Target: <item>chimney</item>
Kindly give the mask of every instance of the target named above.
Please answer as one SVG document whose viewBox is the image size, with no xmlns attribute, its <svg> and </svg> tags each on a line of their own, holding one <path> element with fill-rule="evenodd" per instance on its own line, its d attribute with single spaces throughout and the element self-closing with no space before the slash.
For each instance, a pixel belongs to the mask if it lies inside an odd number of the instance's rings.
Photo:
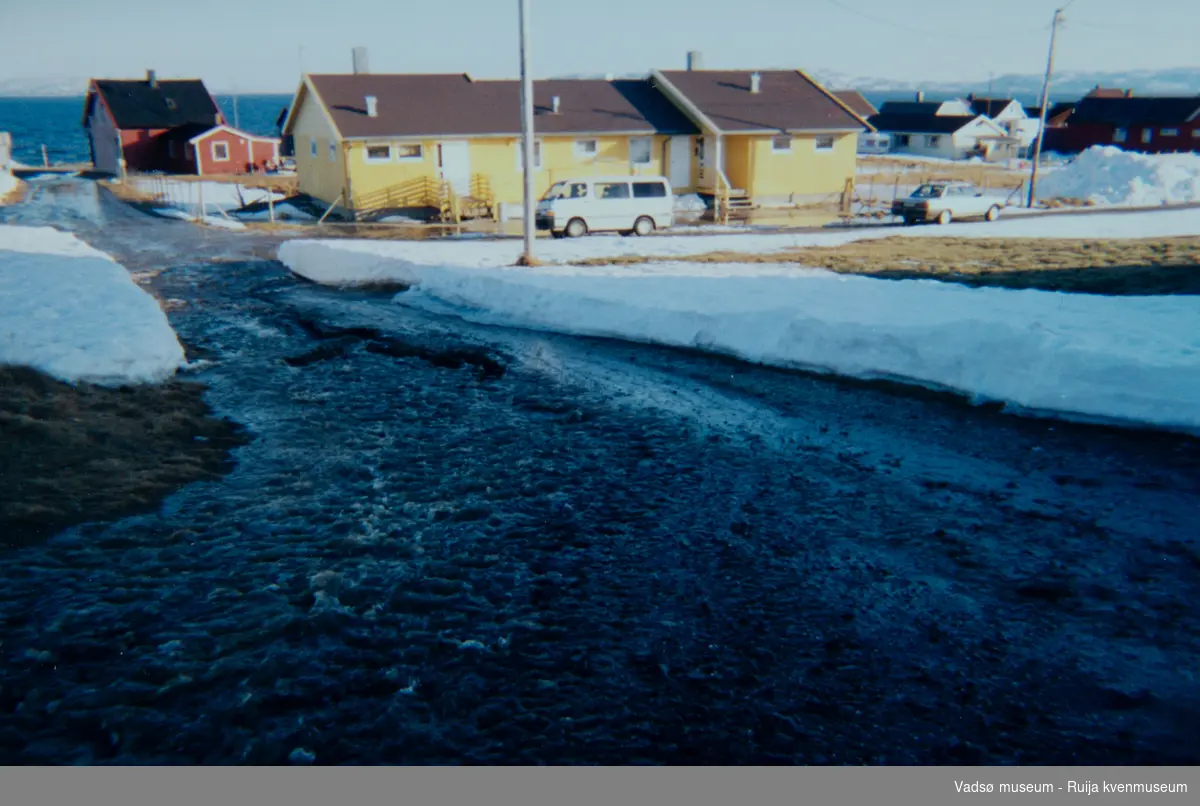
<svg viewBox="0 0 1200 806">
<path fill-rule="evenodd" d="M 921 103 L 925 101 L 925 95 L 923 91 L 917 91 L 915 94 L 915 98 L 916 102 Z"/>
<path fill-rule="evenodd" d="M 372 118 L 377 117 L 377 98 L 374 96 L 366 96 L 365 100 L 367 115 Z"/>
<path fill-rule="evenodd" d="M 698 51 L 689 51 L 687 54 L 687 71 L 703 70 L 703 64 L 702 53 Z"/>
<path fill-rule="evenodd" d="M 152 89 L 158 89 L 158 84 L 156 71 L 149 68 L 146 72 L 146 78 L 147 82 Z"/>
<path fill-rule="evenodd" d="M 1133 89 L 1129 89 L 1125 91 L 1125 97 L 1128 98 L 1132 98 L 1134 95 L 1134 91 Z"/>
<path fill-rule="evenodd" d="M 551 100 L 551 108 L 552 114 L 559 114 L 560 112 L 561 98 L 558 96 L 553 96 Z"/>
<path fill-rule="evenodd" d="M 369 73 L 368 56 L 367 48 L 362 46 L 352 48 L 352 66 L 354 74 L 364 74 Z"/>
<path fill-rule="evenodd" d="M 761 74 L 756 72 L 750 75 L 750 84 L 749 91 L 753 94 L 758 94 L 761 90 Z"/>
</svg>

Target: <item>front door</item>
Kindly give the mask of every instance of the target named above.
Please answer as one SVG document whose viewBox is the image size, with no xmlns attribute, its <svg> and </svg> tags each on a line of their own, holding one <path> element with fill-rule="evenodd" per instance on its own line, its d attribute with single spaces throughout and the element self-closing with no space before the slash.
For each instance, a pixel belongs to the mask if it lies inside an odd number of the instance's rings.
<svg viewBox="0 0 1200 806">
<path fill-rule="evenodd" d="M 672 136 L 669 141 L 669 169 L 668 178 L 673 188 L 677 192 L 684 188 L 691 186 L 691 161 L 690 146 L 691 138 L 686 136 Z"/>
<path fill-rule="evenodd" d="M 470 196 L 470 177 L 469 145 L 467 141 L 441 141 L 437 147 L 438 177 L 449 182 L 457 195 L 462 196 Z"/>
<path fill-rule="evenodd" d="M 707 137 L 696 137 L 695 143 L 698 167 L 698 186 L 706 188 L 714 187 L 715 179 L 711 170 L 713 138 Z"/>
</svg>

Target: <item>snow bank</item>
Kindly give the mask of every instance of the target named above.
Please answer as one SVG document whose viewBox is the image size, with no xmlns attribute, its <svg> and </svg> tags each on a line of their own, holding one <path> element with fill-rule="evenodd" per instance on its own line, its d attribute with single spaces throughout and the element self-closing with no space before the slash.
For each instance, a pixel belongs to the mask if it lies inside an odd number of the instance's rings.
<svg viewBox="0 0 1200 806">
<path fill-rule="evenodd" d="M 202 219 L 193 213 L 176 208 L 160 208 L 154 211 L 158 216 L 195 223 L 203 223 L 208 225 L 231 230 L 242 230 L 246 229 L 245 225 L 239 221 L 222 217 L 218 215 L 207 215 Z"/>
<path fill-rule="evenodd" d="M 298 274 L 326 283 L 370 277 L 411 285 L 396 301 L 485 323 L 700 348 L 767 364 L 811 369 L 856 377 L 894 379 L 958 391 L 978 401 L 1000 401 L 1023 409 L 1200 430 L 1200 304 L 1192 297 L 1122 298 L 964 287 L 932 281 L 887 281 L 777 265 L 656 264 L 634 267 L 469 268 L 464 266 L 417 264 L 396 256 L 391 244 L 363 244 L 344 241 L 290 241 L 281 246 L 280 259 Z M 483 244 L 458 244 L 464 252 Z"/>
<path fill-rule="evenodd" d="M 73 236 L 47 227 L 0 226 L 0 364 L 31 366 L 66 382 L 85 381 L 113 385 L 142 382 L 157 382 L 169 379 L 184 361 L 184 353 L 166 317 L 154 299 L 135 284 L 126 270 L 104 253 L 95 250 Z"/>
<path fill-rule="evenodd" d="M 1200 208 L 1132 213 L 1074 213 L 1035 217 L 1019 216 L 994 222 L 965 222 L 946 226 L 825 229 L 821 232 L 666 235 L 638 238 L 602 236 L 560 240 L 539 239 L 536 249 L 539 260 L 562 263 L 584 259 L 632 256 L 679 257 L 715 252 L 765 253 L 815 246 L 836 246 L 861 240 L 889 237 L 1022 238 L 1104 238 L 1108 239 L 1170 237 L 1200 234 Z M 499 268 L 513 265 L 524 249 L 520 238 L 471 242 L 436 240 L 386 242 L 340 239 L 308 242 L 337 245 L 327 263 L 305 261 L 303 274 L 316 282 L 343 285 L 401 281 L 412 268 L 446 266 L 485 268 Z"/>
<path fill-rule="evenodd" d="M 0 171 L 0 201 L 2 201 L 10 194 L 14 192 L 18 188 L 20 181 L 10 173 L 6 171 Z"/>
<path fill-rule="evenodd" d="M 1142 154 L 1125 151 L 1111 146 L 1097 146 L 1082 152 L 1072 162 L 1045 176 L 1038 186 L 1038 197 L 1042 199 L 1064 198 L 1089 200 L 1098 205 L 1131 206 L 1152 206 L 1200 201 L 1200 154 L 1191 153 L 1167 154 Z"/>
</svg>

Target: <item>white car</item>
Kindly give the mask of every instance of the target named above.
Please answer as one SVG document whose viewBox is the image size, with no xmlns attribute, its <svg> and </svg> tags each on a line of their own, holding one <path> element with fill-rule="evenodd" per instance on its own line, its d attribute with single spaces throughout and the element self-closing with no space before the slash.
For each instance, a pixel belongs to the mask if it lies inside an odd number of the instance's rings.
<svg viewBox="0 0 1200 806">
<path fill-rule="evenodd" d="M 894 201 L 892 207 L 892 215 L 903 218 L 906 225 L 929 221 L 946 224 L 957 218 L 982 218 L 988 221 L 995 221 L 999 216 L 1003 202 L 995 197 L 984 196 L 975 186 L 964 182 L 924 183 L 908 197 Z"/>
<path fill-rule="evenodd" d="M 549 230 L 554 237 L 579 237 L 594 232 L 611 231 L 642 236 L 673 226 L 674 220 L 674 198 L 669 181 L 662 177 L 613 176 L 570 179 L 557 182 L 549 188 L 537 205 L 535 218 L 538 230 Z"/>
</svg>

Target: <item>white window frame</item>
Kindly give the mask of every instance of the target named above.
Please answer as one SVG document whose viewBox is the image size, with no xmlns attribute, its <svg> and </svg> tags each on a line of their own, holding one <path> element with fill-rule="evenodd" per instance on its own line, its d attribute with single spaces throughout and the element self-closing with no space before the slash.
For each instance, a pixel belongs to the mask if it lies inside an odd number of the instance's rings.
<svg viewBox="0 0 1200 806">
<path fill-rule="evenodd" d="M 652 137 L 632 137 L 629 141 L 629 149 L 630 163 L 633 165 L 650 165 L 653 163 L 654 149 L 654 142 Z M 634 143 L 645 144 L 645 160 L 634 160 Z"/>
<path fill-rule="evenodd" d="M 599 143 L 598 138 L 586 138 L 574 140 L 574 153 L 577 158 L 586 159 L 596 159 L 599 155 Z M 591 151 L 587 151 L 584 147 L 585 143 L 590 143 L 594 145 Z"/>
<path fill-rule="evenodd" d="M 814 138 L 814 150 L 817 152 L 831 152 L 835 150 L 836 142 L 836 137 L 829 135 L 819 135 Z M 820 144 L 822 140 L 828 140 L 828 146 L 823 146 Z"/>
<path fill-rule="evenodd" d="M 936 148 L 940 147 L 941 135 L 935 135 L 925 135 L 925 147 L 930 148 Z"/>
<path fill-rule="evenodd" d="M 1141 141 L 1144 145 L 1152 142 L 1153 136 L 1153 129 L 1149 128 L 1142 128 Z"/>
<path fill-rule="evenodd" d="M 375 143 L 369 142 L 364 144 L 363 151 L 363 161 L 367 164 L 381 164 L 393 162 L 393 146 L 389 143 Z M 387 148 L 387 155 L 384 157 L 372 157 L 370 154 L 370 149 Z"/>
<path fill-rule="evenodd" d="M 210 144 L 210 150 L 213 162 L 226 162 L 230 161 L 230 157 L 229 144 L 222 141 L 218 141 Z M 217 151 L 218 147 L 222 147 L 225 152 L 224 156 L 218 156 Z"/>
<path fill-rule="evenodd" d="M 535 172 L 543 170 L 543 141 L 539 138 L 535 138 L 534 143 L 534 164 L 533 168 Z M 523 140 L 517 140 L 515 165 L 517 172 L 523 172 Z"/>
<path fill-rule="evenodd" d="M 336 141 L 331 139 L 328 146 L 329 158 L 330 162 L 336 162 L 337 158 L 337 154 Z"/>
<path fill-rule="evenodd" d="M 424 143 L 399 143 L 394 148 L 395 161 L 403 163 L 423 162 L 425 159 Z M 417 154 L 404 156 L 399 149 L 405 148 L 417 148 Z"/>
<path fill-rule="evenodd" d="M 1127 138 L 1127 130 L 1122 128 L 1115 128 L 1113 134 L 1113 142 L 1126 142 Z"/>
<path fill-rule="evenodd" d="M 789 135 L 780 135 L 778 136 L 773 136 L 771 140 L 771 152 L 777 154 L 789 154 L 792 152 L 793 138 Z M 786 139 L 786 147 L 780 147 L 779 142 Z"/>
<path fill-rule="evenodd" d="M 1179 137 L 1179 128 L 1161 128 L 1160 131 L 1160 136 L 1167 137 Z"/>
</svg>

